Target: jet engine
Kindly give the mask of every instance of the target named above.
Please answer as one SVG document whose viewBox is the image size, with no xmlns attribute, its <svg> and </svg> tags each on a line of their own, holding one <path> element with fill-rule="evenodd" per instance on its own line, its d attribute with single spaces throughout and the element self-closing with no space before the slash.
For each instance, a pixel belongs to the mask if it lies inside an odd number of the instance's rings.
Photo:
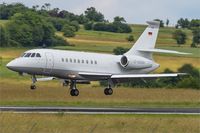
<svg viewBox="0 0 200 133">
<path fill-rule="evenodd" d="M 136 56 L 127 56 L 123 55 L 120 60 L 120 64 L 123 68 L 130 69 L 141 69 L 148 68 L 152 67 L 153 63 L 152 61 L 142 57 Z"/>
</svg>

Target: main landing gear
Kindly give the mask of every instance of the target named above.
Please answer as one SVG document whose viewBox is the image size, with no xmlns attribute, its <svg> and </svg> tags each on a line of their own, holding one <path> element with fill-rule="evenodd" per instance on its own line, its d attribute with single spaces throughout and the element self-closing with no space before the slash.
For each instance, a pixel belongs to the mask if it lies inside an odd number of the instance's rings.
<svg viewBox="0 0 200 133">
<path fill-rule="evenodd" d="M 79 95 L 79 91 L 76 86 L 76 80 L 71 80 L 70 85 L 70 95 L 73 96 L 78 96 Z M 113 88 L 112 90 L 110 83 L 107 88 L 104 89 L 104 94 L 107 95 L 112 95 L 113 93 Z"/>
<path fill-rule="evenodd" d="M 79 95 L 79 91 L 76 87 L 76 81 L 71 81 L 70 88 L 70 95 L 73 96 L 78 96 Z"/>
<path fill-rule="evenodd" d="M 109 84 L 108 88 L 105 88 L 104 90 L 104 94 L 107 95 L 112 95 L 113 94 L 113 90 Z"/>
</svg>

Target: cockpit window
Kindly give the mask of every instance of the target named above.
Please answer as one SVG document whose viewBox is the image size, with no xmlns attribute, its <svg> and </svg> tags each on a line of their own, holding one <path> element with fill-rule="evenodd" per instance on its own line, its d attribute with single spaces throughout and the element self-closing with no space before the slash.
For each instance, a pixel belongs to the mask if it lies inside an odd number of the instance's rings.
<svg viewBox="0 0 200 133">
<path fill-rule="evenodd" d="M 35 53 L 32 53 L 31 57 L 35 57 Z"/>
<path fill-rule="evenodd" d="M 19 57 L 24 57 L 26 53 L 24 53 Z"/>
<path fill-rule="evenodd" d="M 42 56 L 38 53 L 36 53 L 36 57 L 40 57 Z"/>
<path fill-rule="evenodd" d="M 31 53 L 27 53 L 24 57 L 30 57 Z"/>
</svg>

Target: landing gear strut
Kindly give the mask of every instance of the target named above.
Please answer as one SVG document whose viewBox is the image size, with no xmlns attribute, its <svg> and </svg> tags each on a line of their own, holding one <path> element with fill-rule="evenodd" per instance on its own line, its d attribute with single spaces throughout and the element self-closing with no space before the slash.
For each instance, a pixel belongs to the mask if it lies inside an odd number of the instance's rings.
<svg viewBox="0 0 200 133">
<path fill-rule="evenodd" d="M 34 75 L 30 78 L 32 78 L 32 83 L 30 87 L 31 90 L 35 90 L 36 89 L 36 85 L 35 84 L 37 80 L 36 79 L 35 75 Z"/>
<path fill-rule="evenodd" d="M 79 91 L 76 87 L 76 81 L 71 81 L 70 88 L 71 92 L 70 90 L 70 95 L 73 96 L 78 96 L 79 95 Z"/>
</svg>

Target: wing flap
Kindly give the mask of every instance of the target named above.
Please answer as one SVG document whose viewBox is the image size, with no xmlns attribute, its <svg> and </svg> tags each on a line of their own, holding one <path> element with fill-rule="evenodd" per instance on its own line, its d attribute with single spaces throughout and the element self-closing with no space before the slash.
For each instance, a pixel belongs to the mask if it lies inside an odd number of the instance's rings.
<svg viewBox="0 0 200 133">
<path fill-rule="evenodd" d="M 54 77 L 47 77 L 45 78 L 36 78 L 36 81 L 47 81 L 54 80 L 56 78 Z"/>
<path fill-rule="evenodd" d="M 100 79 L 107 79 L 111 77 L 113 75 L 106 73 L 98 73 L 84 72 L 80 72 L 79 75 L 85 78 L 93 80 Z"/>
<path fill-rule="evenodd" d="M 158 78 L 171 77 L 175 77 L 183 75 L 188 75 L 185 73 L 172 73 L 168 74 L 134 74 L 120 75 L 113 75 L 112 74 L 111 79 L 131 79 L 146 78 Z"/>
</svg>

